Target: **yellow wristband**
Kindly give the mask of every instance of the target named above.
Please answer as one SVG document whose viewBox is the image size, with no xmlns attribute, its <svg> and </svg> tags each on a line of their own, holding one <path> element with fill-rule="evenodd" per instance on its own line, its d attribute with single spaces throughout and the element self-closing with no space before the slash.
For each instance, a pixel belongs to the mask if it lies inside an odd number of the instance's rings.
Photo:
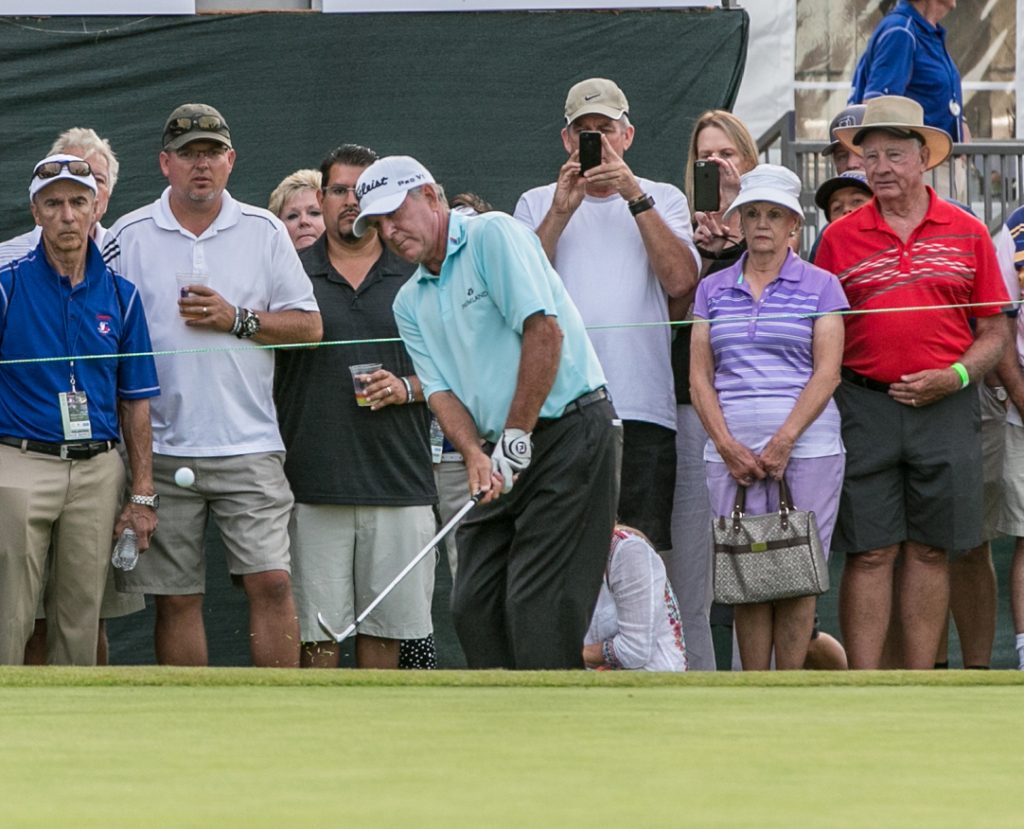
<svg viewBox="0 0 1024 829">
<path fill-rule="evenodd" d="M 966 388 L 970 383 L 970 378 L 966 368 L 961 362 L 955 362 L 950 367 L 957 373 L 961 380 L 962 384 L 962 388 Z"/>
</svg>

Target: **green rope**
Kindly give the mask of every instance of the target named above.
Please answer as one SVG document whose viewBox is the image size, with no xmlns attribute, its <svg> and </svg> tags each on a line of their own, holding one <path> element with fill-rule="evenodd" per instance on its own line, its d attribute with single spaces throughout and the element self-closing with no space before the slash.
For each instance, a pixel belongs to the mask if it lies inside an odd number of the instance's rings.
<svg viewBox="0 0 1024 829">
<path fill-rule="evenodd" d="M 723 316 L 714 320 L 696 319 L 690 320 L 611 324 L 587 326 L 587 331 L 660 327 L 679 327 L 727 322 L 740 322 L 754 320 L 811 319 L 824 316 L 848 316 L 893 313 L 924 312 L 965 308 L 1019 306 L 1024 300 L 1016 300 L 1009 302 L 994 302 L 870 309 L 801 313 L 781 313 Z M 250 344 L 215 348 L 200 348 L 108 354 L 43 357 L 0 360 L 0 366 L 18 365 L 76 360 L 116 359 L 142 357 L 154 357 L 233 352 L 316 348 L 402 342 L 400 338 L 373 338 L 366 339 L 325 341 L 316 343 L 296 343 L 265 345 Z"/>
</svg>

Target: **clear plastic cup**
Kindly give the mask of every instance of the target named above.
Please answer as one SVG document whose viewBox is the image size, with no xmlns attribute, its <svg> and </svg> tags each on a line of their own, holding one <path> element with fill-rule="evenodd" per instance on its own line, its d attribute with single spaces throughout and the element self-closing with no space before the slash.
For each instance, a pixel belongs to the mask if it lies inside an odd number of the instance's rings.
<svg viewBox="0 0 1024 829">
<path fill-rule="evenodd" d="M 367 383 L 361 378 L 382 369 L 382 363 L 369 363 L 348 366 L 352 375 L 356 401 L 359 406 L 366 407 L 370 406 L 371 402 L 367 399 L 366 392 L 366 387 Z"/>
</svg>

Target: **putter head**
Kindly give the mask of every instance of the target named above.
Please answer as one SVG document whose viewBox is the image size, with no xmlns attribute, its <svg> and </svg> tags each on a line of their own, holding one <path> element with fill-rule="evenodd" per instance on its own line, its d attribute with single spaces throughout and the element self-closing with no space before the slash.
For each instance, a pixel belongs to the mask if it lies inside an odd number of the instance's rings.
<svg viewBox="0 0 1024 829">
<path fill-rule="evenodd" d="M 351 628 L 340 634 L 333 630 L 325 618 L 322 612 L 317 612 L 317 620 L 321 629 L 330 639 L 339 644 L 345 639 L 350 632 Z"/>
</svg>

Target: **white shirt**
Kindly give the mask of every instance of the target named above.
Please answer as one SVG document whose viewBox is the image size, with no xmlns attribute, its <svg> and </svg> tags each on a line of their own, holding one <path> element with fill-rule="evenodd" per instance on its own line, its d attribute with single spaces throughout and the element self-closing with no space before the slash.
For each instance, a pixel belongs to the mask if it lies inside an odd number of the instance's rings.
<svg viewBox="0 0 1024 829">
<path fill-rule="evenodd" d="M 614 535 L 606 572 L 590 627 L 585 638 L 585 644 L 610 643 L 610 648 L 620 668 L 636 670 L 678 672 L 687 670 L 685 646 L 677 602 L 666 577 L 666 571 L 662 559 L 646 541 L 637 535 L 619 530 Z"/>
<path fill-rule="evenodd" d="M 208 273 L 210 286 L 230 303 L 257 311 L 318 310 L 312 287 L 283 224 L 267 210 L 237 202 L 225 190 L 217 219 L 198 237 L 182 227 L 169 209 L 169 187 L 156 202 L 121 217 L 110 230 L 103 254 L 113 269 L 139 286 L 155 351 L 195 349 L 199 352 L 155 357 L 162 393 L 151 401 L 154 452 L 173 456 L 214 457 L 284 450 L 272 396 L 274 353 L 224 333 L 187 327 L 178 312 L 177 273 Z"/>
<path fill-rule="evenodd" d="M 671 335 L 666 294 L 652 268 L 636 222 L 620 194 L 601 198 L 586 196 L 570 220 L 557 243 L 553 264 L 580 312 L 605 373 L 617 414 L 623 419 L 652 422 L 676 431 L 676 407 L 671 360 Z M 656 209 L 674 234 L 690 248 L 698 269 L 701 261 L 692 242 L 690 215 L 684 194 L 672 185 L 639 178 L 640 187 L 655 198 Z M 520 197 L 514 216 L 536 231 L 552 205 L 556 183 L 529 190 Z M 644 327 L 620 327 L 638 323 L 655 323 Z M 593 326 L 615 326 L 596 330 Z"/>
<path fill-rule="evenodd" d="M 26 255 L 37 247 L 41 239 L 42 228 L 37 225 L 31 230 L 0 243 L 0 266 Z M 108 231 L 102 225 L 96 224 L 92 239 L 102 251 Z"/>
<path fill-rule="evenodd" d="M 993 240 L 1000 268 L 1010 299 L 1015 302 L 1021 299 L 1021 285 L 1014 261 L 1016 250 L 1009 228 L 1004 224 Z M 1018 305 L 1018 314 L 1015 320 L 1016 344 L 1019 363 L 1024 367 L 1024 310 Z M 1017 426 L 1024 426 L 1024 420 L 1014 404 L 1010 402 L 1007 407 L 1007 422 Z"/>
</svg>

